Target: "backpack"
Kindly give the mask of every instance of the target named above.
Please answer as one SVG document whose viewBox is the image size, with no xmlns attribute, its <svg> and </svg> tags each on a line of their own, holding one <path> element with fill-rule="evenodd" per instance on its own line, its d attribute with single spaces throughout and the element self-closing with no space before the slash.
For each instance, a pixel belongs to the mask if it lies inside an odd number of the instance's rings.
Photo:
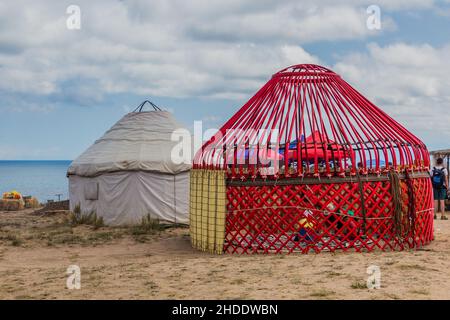
<svg viewBox="0 0 450 320">
<path fill-rule="evenodd" d="M 441 189 L 443 188 L 445 180 L 445 177 L 444 168 L 438 169 L 434 167 L 433 169 L 432 180 L 432 184 L 434 188 Z"/>
</svg>

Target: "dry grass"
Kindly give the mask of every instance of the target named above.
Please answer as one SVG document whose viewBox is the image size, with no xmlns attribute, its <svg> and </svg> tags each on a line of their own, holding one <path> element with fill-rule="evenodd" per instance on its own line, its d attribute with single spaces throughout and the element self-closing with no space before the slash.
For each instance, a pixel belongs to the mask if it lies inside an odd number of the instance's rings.
<svg viewBox="0 0 450 320">
<path fill-rule="evenodd" d="M 335 294 L 335 292 L 330 290 L 324 289 L 318 289 L 320 290 L 313 291 L 310 295 L 311 297 L 315 297 L 320 298 L 328 297 Z"/>
<path fill-rule="evenodd" d="M 351 288 L 354 289 L 368 289 L 367 287 L 367 283 L 364 281 L 355 281 L 351 284 Z"/>
<path fill-rule="evenodd" d="M 5 234 L 0 234 L 0 241 L 3 240 L 7 241 L 13 246 L 21 246 L 23 242 L 23 240 L 16 235 L 9 233 L 3 233 Z"/>
<path fill-rule="evenodd" d="M 414 294 L 420 295 L 424 295 L 426 296 L 430 294 L 430 292 L 428 290 L 424 289 L 416 289 L 409 291 Z"/>
<path fill-rule="evenodd" d="M 16 213 L 0 211 L 0 299 L 215 299 L 435 299 L 450 299 L 450 250 L 448 246 L 450 235 L 450 224 L 446 221 L 436 221 L 434 242 L 420 251 L 356 253 L 350 252 L 325 253 L 310 255 L 212 255 L 192 249 L 186 228 L 170 228 L 160 222 L 147 217 L 136 227 L 95 227 L 95 223 L 77 224 L 71 223 L 69 211 L 50 214 L 33 214 L 31 210 Z M 67 266 L 73 264 L 79 265 L 82 273 L 82 290 L 69 290 L 65 288 Z M 366 289 L 367 268 L 371 264 L 379 265 L 381 272 L 381 289 Z"/>
<path fill-rule="evenodd" d="M 400 264 L 402 265 L 398 265 L 397 267 L 402 270 L 420 270 L 424 271 L 428 268 L 422 265 L 416 264 Z"/>
<path fill-rule="evenodd" d="M 78 204 L 70 214 L 69 219 L 70 223 L 74 226 L 79 225 L 90 225 L 94 227 L 94 229 L 97 229 L 104 226 L 104 222 L 102 217 L 98 217 L 95 211 L 87 212 L 89 213 L 83 212 L 82 212 L 80 207 Z"/>
<path fill-rule="evenodd" d="M 162 232 L 168 229 L 169 227 L 156 220 L 151 219 L 149 215 L 143 218 L 141 223 L 135 226 L 113 227 L 108 227 L 104 225 L 102 217 L 97 217 L 96 212 L 84 213 L 78 207 L 72 212 L 60 212 L 48 216 L 44 215 L 34 215 L 30 209 L 25 217 L 19 214 L 11 214 L 9 221 L 0 221 L 0 244 L 12 246 L 24 247 L 74 245 L 93 246 L 110 243 L 123 238 L 130 238 L 139 243 L 151 241 Z"/>
<path fill-rule="evenodd" d="M 329 271 L 331 272 L 327 272 L 326 275 L 329 278 L 338 277 L 343 275 L 342 273 L 333 271 Z"/>
</svg>

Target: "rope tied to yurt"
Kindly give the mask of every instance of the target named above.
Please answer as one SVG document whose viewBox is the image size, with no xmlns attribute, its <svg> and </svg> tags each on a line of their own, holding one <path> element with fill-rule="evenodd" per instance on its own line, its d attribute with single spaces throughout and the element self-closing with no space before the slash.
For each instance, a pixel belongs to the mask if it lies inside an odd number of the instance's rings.
<svg viewBox="0 0 450 320">
<path fill-rule="evenodd" d="M 360 175 L 358 171 L 356 173 L 359 191 L 361 204 L 361 210 L 363 222 L 362 227 L 363 236 L 364 235 L 366 234 L 366 230 L 367 212 L 365 204 L 365 198 L 364 191 L 363 182 Z"/>
<path fill-rule="evenodd" d="M 403 219 L 402 204 L 401 191 L 400 180 L 398 172 L 392 170 L 388 173 L 390 184 L 390 191 L 392 196 L 393 202 L 393 217 L 394 227 L 397 237 L 402 237 L 403 231 L 402 221 Z"/>
<path fill-rule="evenodd" d="M 411 236 L 415 239 L 415 231 L 416 213 L 415 200 L 414 185 L 412 179 L 411 179 L 409 171 L 405 169 L 405 180 L 407 184 L 408 190 L 408 209 L 409 231 L 411 232 Z"/>
<path fill-rule="evenodd" d="M 326 210 L 319 209 L 311 207 L 299 206 L 284 206 L 272 205 L 270 206 L 253 207 L 251 208 L 240 209 L 226 210 L 230 214 L 240 212 L 250 212 L 262 210 L 279 209 L 292 209 L 309 210 L 315 212 L 321 212 L 325 216 L 329 215 L 333 215 L 351 218 L 357 220 L 363 219 L 363 217 L 359 217 L 354 215 L 347 214 Z M 381 216 L 383 217 L 366 217 L 366 220 L 386 220 L 393 219 L 393 217 Z M 426 213 L 435 210 L 430 208 L 421 211 L 417 211 L 416 214 Z"/>
</svg>

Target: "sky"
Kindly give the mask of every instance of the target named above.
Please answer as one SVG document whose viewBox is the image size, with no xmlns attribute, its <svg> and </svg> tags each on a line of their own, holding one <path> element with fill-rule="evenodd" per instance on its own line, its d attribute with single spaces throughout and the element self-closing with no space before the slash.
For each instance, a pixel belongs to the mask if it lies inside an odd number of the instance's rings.
<svg viewBox="0 0 450 320">
<path fill-rule="evenodd" d="M 203 121 L 204 128 L 218 128 L 242 106 L 277 71 L 293 64 L 314 63 L 331 68 L 360 92 L 425 142 L 429 150 L 450 148 L 450 0 L 349 0 L 345 1 L 333 0 L 258 0 L 236 1 L 167 0 L 161 1 L 128 0 L 12 1 L 0 0 L 0 160 L 29 160 L 74 159 L 123 116 L 146 99 L 174 113 L 175 117 L 188 128 L 192 130 L 194 121 Z M 367 22 L 373 13 L 366 10 L 372 4 L 380 9 L 380 29 L 368 29 Z M 79 20 L 73 20 L 77 13 L 71 9 L 71 4 L 79 8 Z M 75 28 L 69 22 L 80 21 Z"/>
</svg>

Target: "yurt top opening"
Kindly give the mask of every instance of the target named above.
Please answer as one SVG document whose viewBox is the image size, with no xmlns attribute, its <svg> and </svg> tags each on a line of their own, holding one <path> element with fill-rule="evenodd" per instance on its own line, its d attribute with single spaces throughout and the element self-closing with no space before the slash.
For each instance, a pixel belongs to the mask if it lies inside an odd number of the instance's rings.
<svg viewBox="0 0 450 320">
<path fill-rule="evenodd" d="M 405 170 L 428 171 L 430 158 L 426 146 L 414 135 L 363 96 L 333 71 L 321 66 L 310 64 L 301 64 L 286 68 L 274 74 L 270 80 L 235 114 L 222 127 L 197 153 L 194 162 L 194 168 L 222 169 L 227 170 L 230 178 L 298 176 L 350 176 L 360 174 L 381 174 L 390 170 L 400 171 Z"/>
</svg>

